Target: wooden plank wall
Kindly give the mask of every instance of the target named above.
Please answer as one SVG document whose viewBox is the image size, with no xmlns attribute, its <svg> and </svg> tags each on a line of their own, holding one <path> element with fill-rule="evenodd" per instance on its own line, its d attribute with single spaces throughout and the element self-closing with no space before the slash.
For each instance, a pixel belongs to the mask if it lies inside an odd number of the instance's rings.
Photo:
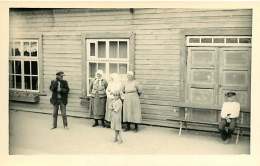
<svg viewBox="0 0 260 166">
<path fill-rule="evenodd" d="M 143 122 L 150 124 L 168 126 L 174 126 L 176 125 L 165 120 L 168 118 L 177 117 L 179 114 L 173 111 L 172 101 L 180 101 L 180 72 L 181 68 L 180 63 L 180 31 L 185 28 L 224 28 L 228 29 L 239 28 L 252 28 L 252 10 L 228 10 L 184 9 L 134 9 L 134 13 L 130 13 L 129 9 L 119 9 L 115 10 L 103 9 L 55 9 L 51 10 L 44 9 L 32 11 L 15 11 L 11 12 L 10 21 L 10 35 L 33 33 L 43 33 L 44 89 L 47 95 L 41 97 L 41 103 L 32 105 L 17 103 L 11 103 L 10 107 L 14 109 L 30 109 L 34 111 L 45 112 L 51 112 L 52 110 L 49 100 L 50 94 L 48 88 L 51 79 L 54 79 L 56 70 L 63 70 L 66 74 L 65 78 L 69 81 L 71 89 L 71 93 L 69 97 L 68 112 L 72 115 L 87 116 L 87 108 L 80 106 L 79 98 L 81 94 L 81 33 L 112 32 L 130 32 L 132 31 L 136 33 L 135 60 L 135 68 L 136 78 L 143 86 L 145 95 L 141 99 L 142 104 Z"/>
</svg>

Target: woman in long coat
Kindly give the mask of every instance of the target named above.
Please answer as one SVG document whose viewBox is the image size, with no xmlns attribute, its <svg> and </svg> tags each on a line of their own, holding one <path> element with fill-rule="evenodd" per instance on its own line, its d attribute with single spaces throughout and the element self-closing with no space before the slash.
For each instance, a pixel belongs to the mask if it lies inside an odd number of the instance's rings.
<svg viewBox="0 0 260 166">
<path fill-rule="evenodd" d="M 95 122 L 93 125 L 93 127 L 99 126 L 98 125 L 98 120 L 101 120 L 103 128 L 105 126 L 104 120 L 106 108 L 106 100 L 107 98 L 106 93 L 106 89 L 108 85 L 106 80 L 103 77 L 103 72 L 102 70 L 98 70 L 96 74 L 96 78 L 90 84 L 91 103 L 90 110 L 90 116 L 94 118 Z"/>
<path fill-rule="evenodd" d="M 138 82 L 134 80 L 134 75 L 132 71 L 129 71 L 127 74 L 127 81 L 124 86 L 123 89 L 124 96 L 123 113 L 123 122 L 125 122 L 127 126 L 126 125 L 125 131 L 131 130 L 130 129 L 130 125 L 131 123 L 135 125 L 135 130 L 137 133 L 138 129 L 138 124 L 141 123 L 141 118 L 142 120 L 141 114 L 141 110 L 140 97 L 143 92 L 141 87 Z"/>
</svg>

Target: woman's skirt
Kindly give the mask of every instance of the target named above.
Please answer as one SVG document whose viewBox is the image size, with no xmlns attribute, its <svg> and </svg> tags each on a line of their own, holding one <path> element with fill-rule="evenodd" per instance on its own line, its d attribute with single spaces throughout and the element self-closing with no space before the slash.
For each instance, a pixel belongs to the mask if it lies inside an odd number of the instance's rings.
<svg viewBox="0 0 260 166">
<path fill-rule="evenodd" d="M 106 107 L 106 97 L 98 98 L 100 97 L 93 97 L 95 98 L 91 98 L 90 105 L 90 117 L 91 117 L 95 119 L 104 119 Z"/>
<path fill-rule="evenodd" d="M 123 107 L 123 122 L 141 123 L 142 118 L 141 115 L 141 106 L 139 97 L 137 93 L 126 93 L 125 96 Z"/>
</svg>

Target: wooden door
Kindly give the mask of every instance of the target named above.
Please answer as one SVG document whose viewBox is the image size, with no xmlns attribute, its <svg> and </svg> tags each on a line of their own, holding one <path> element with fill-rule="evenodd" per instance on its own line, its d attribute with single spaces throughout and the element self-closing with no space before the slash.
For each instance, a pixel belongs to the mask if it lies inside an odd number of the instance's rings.
<svg viewBox="0 0 260 166">
<path fill-rule="evenodd" d="M 187 79 L 186 90 L 187 88 L 186 95 L 186 101 L 193 104 L 202 105 L 217 105 L 218 97 L 218 69 L 218 52 L 217 48 L 213 47 L 190 47 L 188 48 L 187 71 Z M 213 110 L 197 111 L 196 110 L 191 112 L 190 118 L 194 120 L 203 121 L 216 121 L 216 118 L 208 119 L 208 117 L 216 117 L 216 113 Z"/>
<path fill-rule="evenodd" d="M 186 99 L 186 101 L 193 104 L 202 105 L 212 106 L 217 105 L 221 106 L 224 100 L 225 100 L 224 95 L 227 91 L 233 91 L 237 93 L 238 100 L 243 108 L 250 110 L 250 67 L 251 61 L 250 54 L 250 48 L 246 47 L 227 47 L 223 48 L 217 47 L 188 47 L 187 70 Z M 218 114 L 214 111 L 210 110 L 200 111 L 191 111 L 191 119 L 199 121 L 218 121 Z M 245 120 L 244 124 L 245 123 L 249 123 L 249 113 L 247 118 L 242 116 Z"/>
<path fill-rule="evenodd" d="M 236 92 L 237 96 L 237 98 L 240 104 L 243 111 L 249 111 L 250 109 L 250 91 L 251 75 L 250 77 L 251 52 L 250 48 L 244 47 L 237 48 L 235 47 L 230 47 L 226 48 L 220 48 L 220 56 L 219 87 L 219 104 L 221 105 L 225 99 L 225 98 L 224 94 L 228 91 L 232 91 Z M 249 114 L 245 114 L 241 113 L 241 122 L 247 124 L 249 124 L 250 118 Z"/>
</svg>

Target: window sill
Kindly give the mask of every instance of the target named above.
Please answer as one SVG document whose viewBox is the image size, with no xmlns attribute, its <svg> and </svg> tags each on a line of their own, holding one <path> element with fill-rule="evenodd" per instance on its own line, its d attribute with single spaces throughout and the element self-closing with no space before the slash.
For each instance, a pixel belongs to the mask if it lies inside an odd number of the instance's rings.
<svg viewBox="0 0 260 166">
<path fill-rule="evenodd" d="M 40 94 L 36 92 L 20 91 L 9 91 L 9 100 L 14 101 L 23 102 L 34 103 L 38 103 L 40 100 Z"/>
</svg>

